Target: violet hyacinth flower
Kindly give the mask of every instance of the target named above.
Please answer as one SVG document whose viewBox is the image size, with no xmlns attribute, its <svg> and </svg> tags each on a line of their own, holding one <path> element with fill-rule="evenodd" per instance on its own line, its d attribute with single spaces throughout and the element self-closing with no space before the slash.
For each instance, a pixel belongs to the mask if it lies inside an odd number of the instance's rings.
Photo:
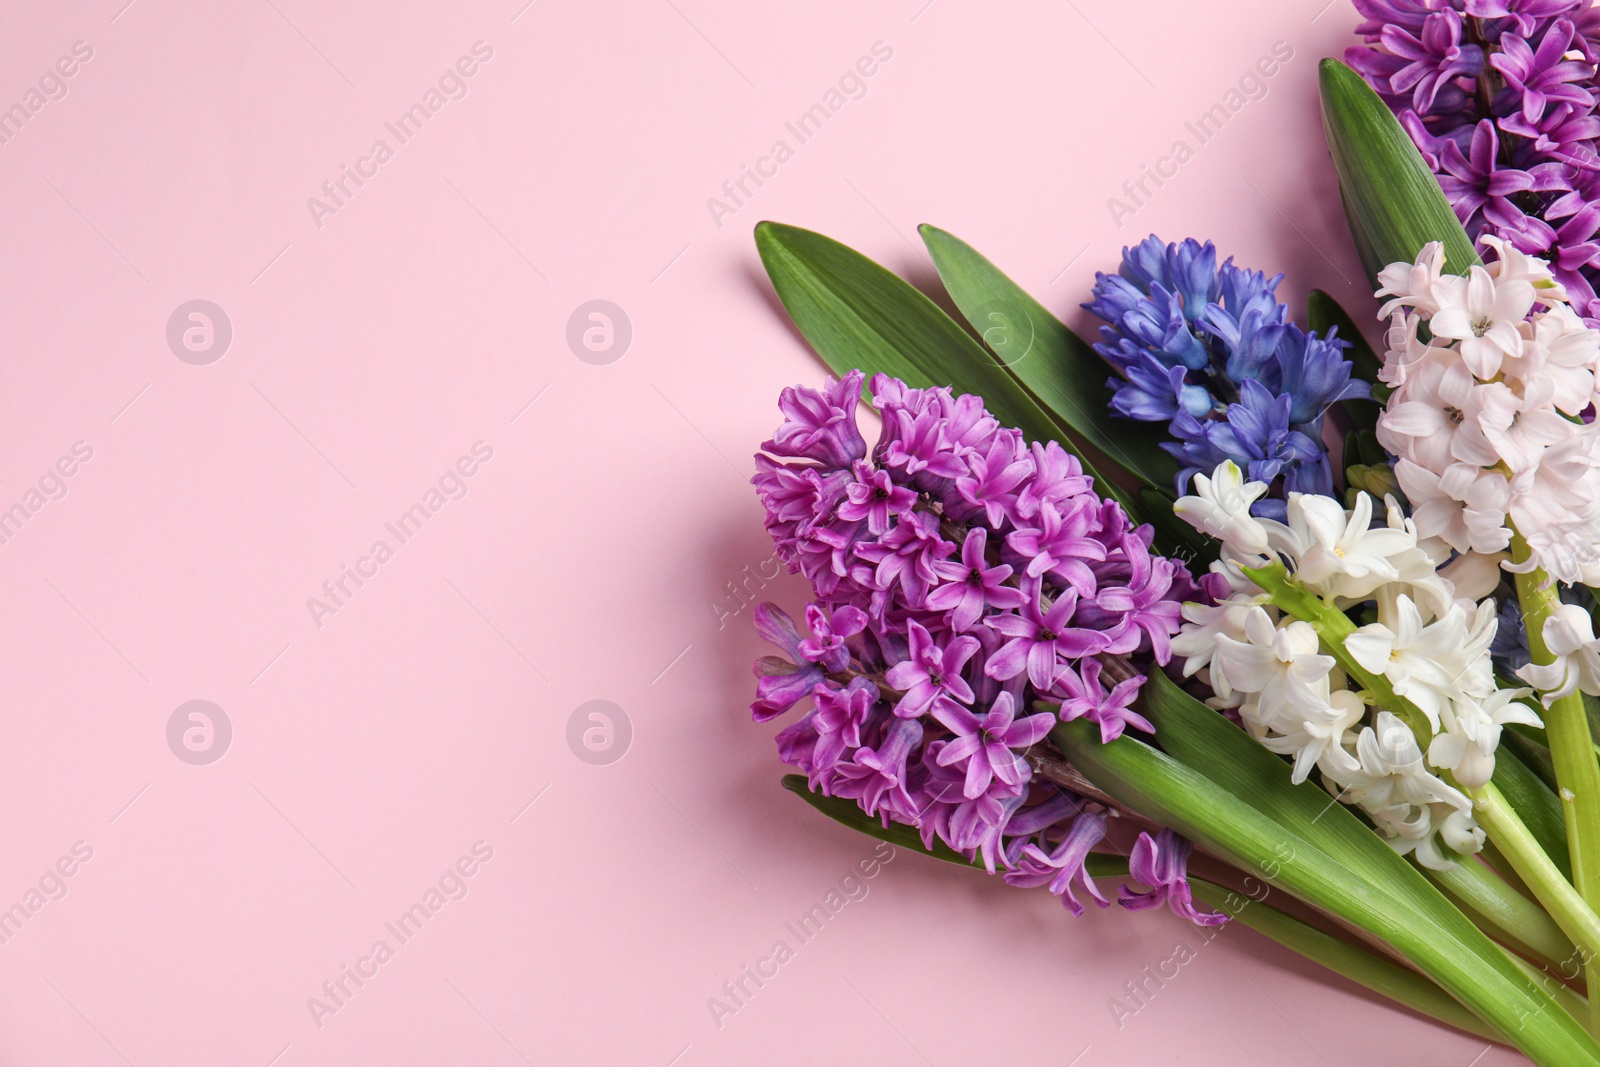
<svg viewBox="0 0 1600 1067">
<path fill-rule="evenodd" d="M 1078 597 L 1075 590 L 1064 589 L 1047 609 L 1042 603 L 1044 585 L 1035 579 L 1024 590 L 1030 594 L 1018 613 L 999 615 L 990 621 L 991 628 L 1009 640 L 991 657 L 984 670 L 992 677 L 1006 681 L 1026 672 L 1029 682 L 1040 691 L 1047 692 L 1053 689 L 1064 668 L 1063 658 L 1081 658 L 1106 649 L 1110 643 L 1101 631 L 1075 629 L 1069 624 L 1077 608 Z"/>
<path fill-rule="evenodd" d="M 1075 916 L 1081 916 L 1086 910 L 1073 891 L 1074 882 L 1102 908 L 1109 903 L 1083 865 L 1093 846 L 1105 837 L 1105 817 L 1085 812 L 1077 817 L 1070 829 L 1049 852 L 1034 842 L 1024 847 L 1017 868 L 1004 875 L 1008 884 L 1021 887 L 1047 886 Z"/>
<path fill-rule="evenodd" d="M 1332 493 L 1332 471 L 1320 434 L 1326 410 L 1337 401 L 1370 397 L 1370 385 L 1356 378 L 1335 330 L 1320 338 L 1288 321 L 1288 309 L 1274 294 L 1282 279 L 1235 267 L 1230 259 L 1219 265 L 1214 245 L 1191 240 L 1166 245 L 1154 236 L 1124 250 L 1119 274 L 1097 274 L 1093 301 L 1082 305 L 1106 322 L 1094 347 L 1117 374 L 1109 380 L 1114 414 L 1141 421 L 1167 423 L 1173 440 L 1161 445 L 1181 463 L 1176 488 L 1182 494 L 1192 475 L 1231 460 L 1274 489 L 1252 507 L 1257 515 L 1282 520 L 1287 492 Z"/>
<path fill-rule="evenodd" d="M 1220 925 L 1228 919 L 1224 914 L 1200 912 L 1195 908 L 1186 873 L 1187 862 L 1191 847 L 1189 842 L 1169 829 L 1162 829 L 1154 839 L 1147 833 L 1141 833 L 1130 857 L 1130 878 L 1152 888 L 1142 893 L 1132 891 L 1125 887 L 1119 892 L 1119 903 L 1131 910 L 1144 910 L 1165 904 L 1175 913 L 1196 924 L 1209 926 Z"/>
<path fill-rule="evenodd" d="M 1346 59 L 1389 105 L 1435 174 L 1471 239 L 1494 235 L 1519 250 L 1551 261 L 1555 280 L 1567 290 L 1573 307 L 1593 325 L 1600 325 L 1600 243 L 1593 240 L 1600 218 L 1600 141 L 1600 78 L 1600 16 L 1583 0 L 1353 0 L 1364 19 L 1356 29 L 1367 44 L 1347 51 Z M 1411 80 L 1420 63 L 1431 81 Z"/>
<path fill-rule="evenodd" d="M 1081 913 L 1074 889 L 1103 906 L 1108 902 L 1083 871 L 1085 856 L 1104 834 L 1105 812 L 1032 770 L 1056 722 L 1089 717 L 1107 738 L 1151 725 L 1131 708 L 1148 671 L 1166 663 L 1184 600 L 1211 601 L 1179 562 L 1151 553 L 1152 530 L 1134 526 L 1117 503 L 1099 498 L 1077 459 L 1054 442 L 1028 442 L 987 413 L 980 399 L 941 389 L 916 389 L 881 374 L 872 381 L 873 404 L 882 416 L 882 436 L 869 451 L 854 421 L 863 375 L 858 370 L 819 389 L 786 389 L 780 405 L 787 419 L 756 462 L 755 483 L 779 557 L 811 583 L 815 598 L 806 613 L 809 637 L 772 604 L 757 610 L 757 628 L 785 655 L 757 661 L 758 693 L 751 712 L 761 722 L 799 706 L 800 716 L 776 735 L 780 757 L 806 775 L 811 789 L 854 800 L 870 816 L 915 827 L 926 842 L 941 841 L 1019 885 L 1044 885 Z M 1179 291 L 1208 293 L 1214 270 L 1190 263 L 1170 277 Z M 1119 682 L 1103 685 L 1103 657 L 1116 657 Z"/>
<path fill-rule="evenodd" d="M 895 707 L 895 715 L 914 719 L 933 710 L 937 715 L 936 704 L 953 701 L 969 703 L 974 700 L 973 690 L 962 676 L 963 667 L 980 646 L 976 638 L 966 635 L 952 637 L 941 648 L 921 624 L 914 620 L 908 622 L 909 646 L 907 658 L 891 667 L 884 675 L 888 684 L 905 692 Z"/>
<path fill-rule="evenodd" d="M 1027 599 L 1022 590 L 1006 583 L 1013 573 L 1013 568 L 1004 564 L 988 565 L 987 554 L 988 530 L 980 525 L 969 530 L 963 545 L 959 562 L 950 561 L 933 564 L 934 570 L 944 582 L 928 595 L 925 605 L 931 610 L 948 611 L 952 628 L 960 633 L 972 630 L 987 607 L 1003 610 L 1021 607 Z"/>
<path fill-rule="evenodd" d="M 932 710 L 934 717 L 955 733 L 956 737 L 944 746 L 936 759 L 940 766 L 966 766 L 966 778 L 963 793 L 969 799 L 975 799 L 986 792 L 992 780 L 999 779 L 1014 788 L 1023 784 L 1032 775 L 1023 760 L 1013 749 L 1026 749 L 1043 740 L 1056 721 L 1053 715 L 1045 712 L 1015 720 L 1015 700 L 1009 692 L 1001 692 L 986 714 L 979 715 L 955 702 L 942 702 Z"/>
</svg>

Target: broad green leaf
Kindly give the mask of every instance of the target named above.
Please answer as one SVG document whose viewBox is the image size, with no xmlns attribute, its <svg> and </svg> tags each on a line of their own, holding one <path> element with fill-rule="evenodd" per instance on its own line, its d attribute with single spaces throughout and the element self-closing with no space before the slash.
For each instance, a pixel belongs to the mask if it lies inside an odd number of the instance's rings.
<svg viewBox="0 0 1600 1067">
<path fill-rule="evenodd" d="M 756 245 L 771 281 L 798 329 L 836 375 L 860 368 L 870 378 L 881 371 L 914 387 L 946 386 L 981 397 L 988 410 L 1005 425 L 1018 428 L 1032 441 L 1058 440 L 1068 448 L 1066 424 L 1057 421 L 977 341 L 926 296 L 888 270 L 845 245 L 812 231 L 772 222 L 760 222 L 755 229 Z M 1080 455 L 1085 471 L 1094 477 L 1100 491 L 1116 498 L 1138 521 L 1146 521 L 1136 499 L 1097 471 Z"/>
<path fill-rule="evenodd" d="M 1352 236 L 1366 272 L 1375 285 L 1379 270 L 1395 261 L 1411 262 L 1428 241 L 1443 242 L 1448 272 L 1463 274 L 1479 259 L 1472 244 L 1427 165 L 1388 107 L 1354 70 L 1334 59 L 1323 59 L 1319 65 L 1324 128 Z"/>
<path fill-rule="evenodd" d="M 1227 913 L 1232 919 L 1348 979 L 1420 1013 L 1488 1040 L 1505 1043 L 1503 1038 L 1428 979 L 1367 950 L 1323 932 L 1255 898 L 1191 876 L 1189 882 L 1194 897 L 1207 908 Z M 811 792 L 803 775 L 785 775 L 781 784 L 823 815 L 854 830 L 910 851 L 979 871 L 983 868 L 937 840 L 932 851 L 924 847 L 916 830 L 894 822 L 887 826 L 863 813 L 853 801 Z M 1126 857 L 1092 853 L 1085 865 L 1090 875 L 1098 879 L 1124 879 L 1129 876 Z"/>
<path fill-rule="evenodd" d="M 1367 860 L 1356 870 L 1325 848 L 1317 824 L 1281 795 L 1267 802 L 1285 811 L 1276 819 L 1194 768 L 1128 735 L 1103 745 L 1097 726 L 1082 719 L 1055 727 L 1051 738 L 1081 772 L 1121 803 L 1186 835 L 1198 846 L 1382 940 L 1540 1064 L 1600 1064 L 1600 1047 L 1557 1003 L 1524 975 L 1506 955 L 1402 858 L 1390 851 L 1389 868 L 1377 882 L 1365 876 Z M 1215 773 L 1227 762 L 1212 753 L 1202 764 Z M 1332 808 L 1322 818 L 1337 817 Z"/>
<path fill-rule="evenodd" d="M 1161 671 L 1152 671 L 1144 689 L 1142 709 L 1156 729 L 1155 738 L 1165 752 L 1189 766 L 1203 767 L 1210 779 L 1272 819 L 1295 827 L 1355 873 L 1374 885 L 1393 884 L 1394 891 L 1434 895 L 1433 887 L 1408 862 L 1394 863 L 1398 856 L 1355 813 L 1313 783 L 1291 784 L 1289 765 L 1219 714 L 1180 688 Z"/>
<path fill-rule="evenodd" d="M 1106 381 L 1115 373 L 1087 344 L 982 255 L 954 235 L 927 224 L 918 227 L 940 277 L 963 315 L 993 352 L 995 361 L 1031 391 L 1056 418 L 1156 491 L 1172 493 L 1179 465 L 1173 456 L 1158 446 L 1166 433 L 1144 423 L 1115 416 L 1109 406 L 1111 394 Z"/>
<path fill-rule="evenodd" d="M 822 814 L 852 829 L 911 851 L 922 853 L 963 866 L 971 866 L 971 861 L 935 838 L 933 849 L 925 847 L 917 830 L 903 823 L 891 822 L 886 828 L 880 820 L 869 816 L 853 801 L 846 798 L 834 797 L 811 791 L 805 776 L 791 773 L 781 779 L 782 786 L 796 795 Z"/>
<path fill-rule="evenodd" d="M 1535 772 L 1546 785 L 1553 790 L 1558 788 L 1555 782 L 1553 762 L 1549 752 L 1548 744 L 1542 729 L 1515 724 L 1507 724 L 1502 731 L 1502 747 L 1508 745 L 1516 751 L 1524 763 Z"/>
<path fill-rule="evenodd" d="M 1353 399 L 1341 402 L 1341 407 L 1350 417 L 1358 429 L 1371 431 L 1375 428 L 1378 414 L 1390 388 L 1377 378 L 1382 363 L 1353 319 L 1331 295 L 1319 289 L 1312 289 L 1308 297 L 1307 306 L 1308 328 L 1324 338 L 1336 327 L 1338 339 L 1349 342 L 1351 346 L 1344 354 L 1352 363 L 1352 377 L 1369 383 L 1372 387 L 1374 400 Z M 1351 463 L 1347 453 L 1346 464 Z"/>
<path fill-rule="evenodd" d="M 1501 943 L 1552 967 L 1561 967 L 1564 961 L 1576 960 L 1574 944 L 1541 907 L 1474 858 L 1465 857 L 1448 870 L 1425 870 L 1424 874 L 1482 929 Z"/>
<path fill-rule="evenodd" d="M 1152 525 L 1155 536 L 1155 547 L 1163 554 L 1181 559 L 1194 575 L 1203 574 L 1219 555 L 1220 543 L 1201 533 L 1177 516 L 1173 509 L 1174 500 L 1169 495 L 1143 485 L 1138 491 L 1138 498 L 1144 509 L 1144 520 Z"/>
<path fill-rule="evenodd" d="M 1389 464 L 1389 458 L 1372 431 L 1358 428 L 1351 431 L 1344 439 L 1345 462 L 1347 467 L 1356 463 L 1375 466 Z"/>
</svg>

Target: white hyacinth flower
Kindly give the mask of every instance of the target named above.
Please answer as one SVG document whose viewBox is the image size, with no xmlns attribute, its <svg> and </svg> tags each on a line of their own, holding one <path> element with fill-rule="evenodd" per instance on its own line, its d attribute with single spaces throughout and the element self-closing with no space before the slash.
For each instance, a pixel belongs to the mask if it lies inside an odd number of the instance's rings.
<svg viewBox="0 0 1600 1067">
<path fill-rule="evenodd" d="M 1273 710 L 1286 705 L 1314 710 L 1320 703 L 1316 688 L 1325 682 L 1335 663 L 1333 657 L 1321 654 L 1318 636 L 1310 624 L 1290 619 L 1276 626 L 1264 608 L 1252 607 L 1245 617 L 1244 641 L 1220 633 L 1215 636 L 1215 648 L 1209 667 L 1213 684 L 1219 696 L 1227 697 L 1234 689 L 1258 695 L 1258 702 Z"/>
<path fill-rule="evenodd" d="M 1548 665 L 1528 664 L 1517 671 L 1517 676 L 1542 693 L 1543 704 L 1547 708 L 1557 700 L 1579 689 L 1591 695 L 1600 695 L 1600 642 L 1596 642 L 1590 613 L 1578 605 L 1560 604 L 1545 621 L 1542 630 L 1543 642 L 1556 659 Z"/>
<path fill-rule="evenodd" d="M 1494 631 L 1492 612 L 1482 624 L 1469 629 L 1476 620 L 1455 604 L 1439 618 L 1425 623 L 1413 600 L 1403 593 L 1394 599 L 1392 610 L 1385 610 L 1380 601 L 1380 622 L 1361 627 L 1345 639 L 1345 649 L 1364 670 L 1387 677 L 1396 694 L 1416 705 L 1429 719 L 1434 729 L 1439 730 L 1445 702 L 1459 692 L 1462 680 L 1487 668 L 1487 650 Z"/>
<path fill-rule="evenodd" d="M 1367 493 L 1358 494 L 1354 507 L 1347 512 L 1338 501 L 1327 497 L 1291 492 L 1287 506 L 1288 527 L 1295 534 L 1293 558 L 1297 578 L 1323 595 L 1360 600 L 1370 596 L 1378 587 L 1401 577 L 1393 558 L 1416 548 L 1416 536 L 1407 530 L 1372 526 L 1373 500 Z"/>
<path fill-rule="evenodd" d="M 1441 308 L 1441 283 L 1445 281 L 1443 274 L 1445 256 L 1441 242 L 1434 241 L 1425 244 L 1414 263 L 1397 262 L 1384 267 L 1378 275 L 1379 287 L 1375 294 L 1379 297 L 1393 297 L 1379 309 L 1380 318 L 1388 318 L 1401 308 L 1410 307 L 1431 315 Z"/>
<path fill-rule="evenodd" d="M 1181 498 L 1174 504 L 1174 512 L 1195 528 L 1222 542 L 1226 551 L 1236 559 L 1247 559 L 1265 555 L 1269 548 L 1266 528 L 1250 514 L 1250 506 L 1267 492 L 1268 486 L 1260 482 L 1246 482 L 1239 467 L 1230 460 L 1216 467 L 1211 476 L 1196 474 L 1193 479 L 1194 493 Z"/>
</svg>

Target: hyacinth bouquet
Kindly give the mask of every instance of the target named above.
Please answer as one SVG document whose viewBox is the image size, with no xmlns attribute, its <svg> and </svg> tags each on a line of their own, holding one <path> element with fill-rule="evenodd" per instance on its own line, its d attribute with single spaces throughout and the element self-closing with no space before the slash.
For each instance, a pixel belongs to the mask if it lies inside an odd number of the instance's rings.
<svg viewBox="0 0 1600 1067">
<path fill-rule="evenodd" d="M 756 662 L 755 720 L 776 721 L 787 786 L 824 814 L 861 832 L 1058 897 L 1068 911 L 1165 908 L 1200 926 L 1239 922 L 1418 1013 L 1520 1050 L 1540 1064 L 1600 1064 L 1600 772 L 1592 717 L 1600 708 L 1600 419 L 1600 353 L 1589 184 L 1600 171 L 1590 16 L 1559 0 L 1360 0 L 1372 49 L 1321 68 L 1325 127 L 1350 228 L 1377 295 L 1369 330 L 1315 289 L 1302 323 L 1276 295 L 1281 278 L 1221 260 L 1211 242 L 1144 240 L 1084 290 L 1100 336 L 1087 344 L 967 244 L 931 226 L 921 233 L 960 322 L 919 291 L 847 247 L 807 230 L 763 222 L 756 244 L 784 307 L 835 376 L 782 392 L 780 425 L 756 457 L 754 482 L 778 554 L 812 589 L 805 606 L 761 605 L 755 626 L 777 652 Z"/>
</svg>

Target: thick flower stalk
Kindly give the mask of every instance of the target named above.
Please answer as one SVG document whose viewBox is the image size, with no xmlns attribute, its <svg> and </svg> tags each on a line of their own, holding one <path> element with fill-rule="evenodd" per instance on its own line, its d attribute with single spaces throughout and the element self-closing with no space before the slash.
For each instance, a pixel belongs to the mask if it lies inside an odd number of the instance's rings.
<svg viewBox="0 0 1600 1067">
<path fill-rule="evenodd" d="M 1356 28 L 1368 45 L 1350 49 L 1345 58 L 1387 102 L 1433 171 L 1471 239 L 1492 235 L 1527 253 L 1545 256 L 1580 316 L 1600 321 L 1600 240 L 1600 115 L 1596 71 L 1600 48 L 1600 14 L 1585 0 L 1541 0 L 1509 3 L 1492 0 L 1353 0 L 1366 19 Z"/>
<path fill-rule="evenodd" d="M 1231 460 L 1274 491 L 1255 502 L 1255 513 L 1282 520 L 1285 492 L 1332 493 L 1333 485 L 1327 450 L 1321 438 L 1324 413 L 1335 401 L 1370 396 L 1370 384 L 1352 378 L 1352 367 L 1335 332 L 1322 339 L 1288 321 L 1288 308 L 1273 295 L 1282 278 L 1233 266 L 1231 258 L 1219 265 L 1214 245 L 1191 240 L 1166 245 L 1154 236 L 1124 251 L 1118 275 L 1097 274 L 1093 302 L 1082 305 L 1106 321 L 1095 348 L 1118 374 L 1110 379 L 1113 412 L 1127 418 L 1168 424 L 1175 441 L 1163 444 L 1181 463 L 1176 491 L 1185 492 L 1190 478 Z"/>
<path fill-rule="evenodd" d="M 1489 654 L 1497 623 L 1495 603 L 1452 577 L 1478 578 L 1471 569 L 1442 571 L 1414 524 L 1391 499 L 1383 522 L 1373 525 L 1373 498 L 1361 492 L 1349 510 L 1331 497 L 1290 493 L 1284 523 L 1253 516 L 1250 505 L 1268 490 L 1264 483 L 1244 481 L 1239 468 L 1229 461 L 1196 481 L 1196 494 L 1179 500 L 1175 509 L 1190 523 L 1222 543 L 1210 577 L 1229 588 L 1215 605 L 1186 604 L 1184 630 L 1172 643 L 1187 676 L 1199 676 L 1215 693 L 1208 703 L 1236 714 L 1244 728 L 1270 750 L 1293 758 L 1293 781 L 1304 781 L 1314 768 L 1338 799 L 1361 808 L 1396 850 L 1435 870 L 1449 870 L 1456 855 L 1477 853 L 1485 840 L 1467 792 L 1489 782 L 1503 724 L 1540 724 L 1537 714 L 1516 700 L 1527 692 L 1497 687 Z M 1375 620 L 1357 626 L 1350 612 Z"/>
<path fill-rule="evenodd" d="M 1098 497 L 1076 458 L 1053 442 L 1028 444 L 1018 430 L 1001 427 L 975 396 L 912 388 L 880 374 L 871 384 L 883 431 L 871 453 L 855 422 L 863 375 L 858 370 L 820 389 L 785 389 L 780 404 L 786 420 L 757 457 L 756 485 L 779 556 L 811 582 L 816 598 L 805 610 L 807 634 L 774 605 L 761 605 L 755 620 L 763 635 L 786 654 L 757 661 L 756 721 L 766 721 L 804 704 L 804 715 L 777 734 L 780 757 L 806 774 L 813 790 L 854 800 L 868 815 L 916 827 L 930 847 L 936 838 L 1020 886 L 1046 885 L 1076 914 L 1083 911 L 1080 893 L 1103 907 L 1109 902 L 1083 865 L 1115 811 L 1034 772 L 1053 761 L 1044 739 L 1056 722 L 1086 718 L 1108 742 L 1129 727 L 1152 729 L 1132 706 L 1144 678 L 1132 664 L 1167 663 L 1183 600 L 1205 599 L 1182 564 L 1151 553 L 1151 530 L 1133 525 L 1118 504 Z M 1121 902 L 1134 909 L 1165 903 L 1191 921 L 1215 924 L 1225 917 L 1195 909 L 1184 877 L 1188 843 L 1166 832 L 1140 838 L 1132 874 L 1147 890 L 1122 889 Z"/>
</svg>

